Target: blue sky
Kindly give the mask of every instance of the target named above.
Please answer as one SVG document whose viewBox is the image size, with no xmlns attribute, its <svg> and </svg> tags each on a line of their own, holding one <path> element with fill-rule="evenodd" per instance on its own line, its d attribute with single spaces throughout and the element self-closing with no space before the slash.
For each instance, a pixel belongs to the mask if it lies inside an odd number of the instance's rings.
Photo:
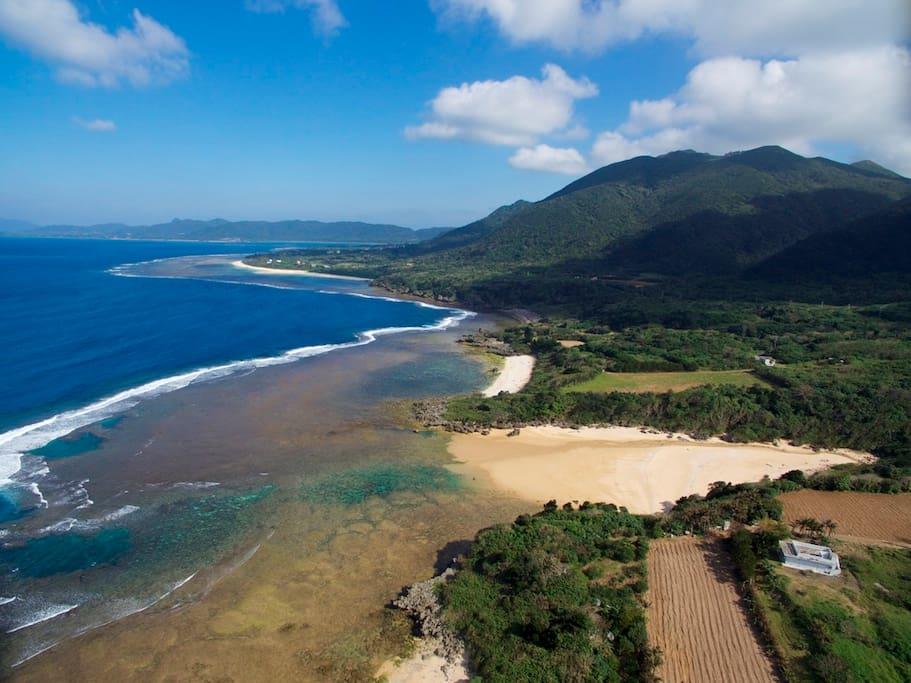
<svg viewBox="0 0 911 683">
<path fill-rule="evenodd" d="M 361 219 L 416 226 L 463 224 L 517 198 L 538 199 L 594 167 L 634 155 L 690 147 L 716 152 L 776 142 L 806 154 L 822 153 L 849 161 L 870 156 L 907 173 L 911 168 L 911 141 L 903 83 L 911 83 L 906 36 L 895 28 L 902 2 L 832 0 L 828 11 L 801 0 L 754 2 L 732 0 L 727 15 L 695 0 L 687 10 L 661 8 L 665 2 L 554 0 L 206 0 L 0 0 L 0 216 L 43 223 L 154 222 L 180 217 Z M 760 27 L 744 30 L 744 16 Z M 850 24 L 852 38 L 839 37 Z"/>
</svg>

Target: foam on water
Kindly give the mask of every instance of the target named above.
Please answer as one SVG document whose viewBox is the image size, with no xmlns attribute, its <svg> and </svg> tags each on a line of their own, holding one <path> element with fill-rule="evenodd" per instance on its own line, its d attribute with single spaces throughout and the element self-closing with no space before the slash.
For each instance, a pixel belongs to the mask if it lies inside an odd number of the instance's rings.
<svg viewBox="0 0 911 683">
<path fill-rule="evenodd" d="M 17 625 L 5 632 L 9 634 L 16 632 L 24 629 L 50 620 L 67 613 L 79 606 L 77 605 L 67 605 L 51 605 L 30 615 L 30 620 L 24 623 Z"/>
<path fill-rule="evenodd" d="M 359 333 L 354 341 L 341 343 L 306 346 L 289 350 L 277 355 L 234 361 L 194 370 L 155 380 L 117 393 L 80 408 L 63 412 L 37 422 L 10 430 L 0 435 L 0 486 L 15 484 L 14 476 L 22 468 L 22 457 L 25 453 L 39 448 L 78 429 L 111 417 L 133 407 L 141 401 L 178 390 L 198 382 L 219 379 L 239 372 L 289 363 L 343 349 L 366 345 L 376 341 L 379 337 L 398 333 L 445 330 L 476 314 L 469 311 L 440 307 L 420 302 L 406 302 L 399 299 L 387 300 L 453 312 L 436 323 L 427 325 L 378 328 Z M 387 299 L 383 297 L 344 292 L 342 293 L 366 298 Z M 32 483 L 29 487 L 43 500 L 36 484 Z"/>
<path fill-rule="evenodd" d="M 133 513 L 137 512 L 140 508 L 134 505 L 126 505 L 118 509 L 99 517 L 86 520 L 81 520 L 70 517 L 65 518 L 55 523 L 40 529 L 32 535 L 37 536 L 42 536 L 46 535 L 67 533 L 71 531 L 81 532 L 98 530 L 105 524 L 122 518 Z"/>
</svg>

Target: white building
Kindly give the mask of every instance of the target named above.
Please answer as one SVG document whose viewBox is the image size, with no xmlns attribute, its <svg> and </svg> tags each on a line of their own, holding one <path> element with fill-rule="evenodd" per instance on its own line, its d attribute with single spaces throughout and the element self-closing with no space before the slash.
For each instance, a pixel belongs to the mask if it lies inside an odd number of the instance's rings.
<svg viewBox="0 0 911 683">
<path fill-rule="evenodd" d="M 811 571 L 829 576 L 838 576 L 841 572 L 839 558 L 837 554 L 828 547 L 806 543 L 790 539 L 779 542 L 779 546 L 783 564 L 791 568 Z"/>
</svg>

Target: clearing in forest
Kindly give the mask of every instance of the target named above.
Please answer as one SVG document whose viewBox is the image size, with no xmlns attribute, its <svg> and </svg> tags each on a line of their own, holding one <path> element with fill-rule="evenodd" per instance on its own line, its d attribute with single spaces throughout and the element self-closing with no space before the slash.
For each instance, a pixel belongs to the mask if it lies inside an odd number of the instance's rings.
<svg viewBox="0 0 911 683">
<path fill-rule="evenodd" d="M 780 499 L 784 505 L 783 519 L 789 523 L 810 517 L 820 520 L 830 519 L 837 523 L 836 536 L 864 540 L 875 540 L 911 546 L 911 493 L 891 494 L 852 492 L 822 491 L 804 489 L 799 491 L 783 494 Z"/>
<path fill-rule="evenodd" d="M 694 537 L 660 539 L 651 545 L 648 557 L 648 630 L 651 643 L 663 651 L 663 662 L 656 673 L 667 683 L 688 682 L 726 682 L 763 683 L 776 680 L 772 663 L 763 650 L 743 610 L 734 575 L 725 552 L 718 541 Z"/>
<path fill-rule="evenodd" d="M 598 393 L 619 392 L 644 393 L 649 392 L 662 393 L 670 390 L 679 391 L 703 385 L 722 385 L 745 386 L 760 385 L 764 382 L 750 370 L 724 370 L 722 371 L 700 371 L 621 373 L 605 372 L 590 380 L 569 387 L 566 391 L 579 392 L 594 392 Z"/>
</svg>

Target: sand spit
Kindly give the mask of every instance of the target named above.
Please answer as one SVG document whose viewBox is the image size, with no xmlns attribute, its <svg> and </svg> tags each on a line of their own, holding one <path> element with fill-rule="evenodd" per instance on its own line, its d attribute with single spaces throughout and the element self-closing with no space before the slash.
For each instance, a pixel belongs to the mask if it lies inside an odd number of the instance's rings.
<svg viewBox="0 0 911 683">
<path fill-rule="evenodd" d="M 656 433 L 634 428 L 617 427 L 571 429 L 546 426 L 525 428 L 516 436 L 507 436 L 507 430 L 493 430 L 486 436 L 477 433 L 452 435 L 448 450 L 470 474 L 480 475 L 495 487 L 537 503 L 555 499 L 559 502 L 574 501 L 610 502 L 625 506 L 633 513 L 655 513 L 665 510 L 680 497 L 694 493 L 705 494 L 711 483 L 721 480 L 736 483 L 759 481 L 765 474 L 773 478 L 793 469 L 816 471 L 837 464 L 868 458 L 867 454 L 844 451 L 815 451 L 810 448 L 779 444 L 733 444 L 718 439 L 696 440 L 685 435 Z"/>
<path fill-rule="evenodd" d="M 481 394 L 485 397 L 493 397 L 502 392 L 511 393 L 517 393 L 529 382 L 535 362 L 535 357 L 528 355 L 519 355 L 517 356 L 509 356 L 504 358 L 504 365 L 496 379 Z"/>
<path fill-rule="evenodd" d="M 262 274 L 275 275 L 293 275 L 355 281 L 367 281 L 368 278 L 322 273 L 297 269 L 269 268 L 249 265 L 240 260 L 232 261 L 234 267 Z"/>
</svg>

